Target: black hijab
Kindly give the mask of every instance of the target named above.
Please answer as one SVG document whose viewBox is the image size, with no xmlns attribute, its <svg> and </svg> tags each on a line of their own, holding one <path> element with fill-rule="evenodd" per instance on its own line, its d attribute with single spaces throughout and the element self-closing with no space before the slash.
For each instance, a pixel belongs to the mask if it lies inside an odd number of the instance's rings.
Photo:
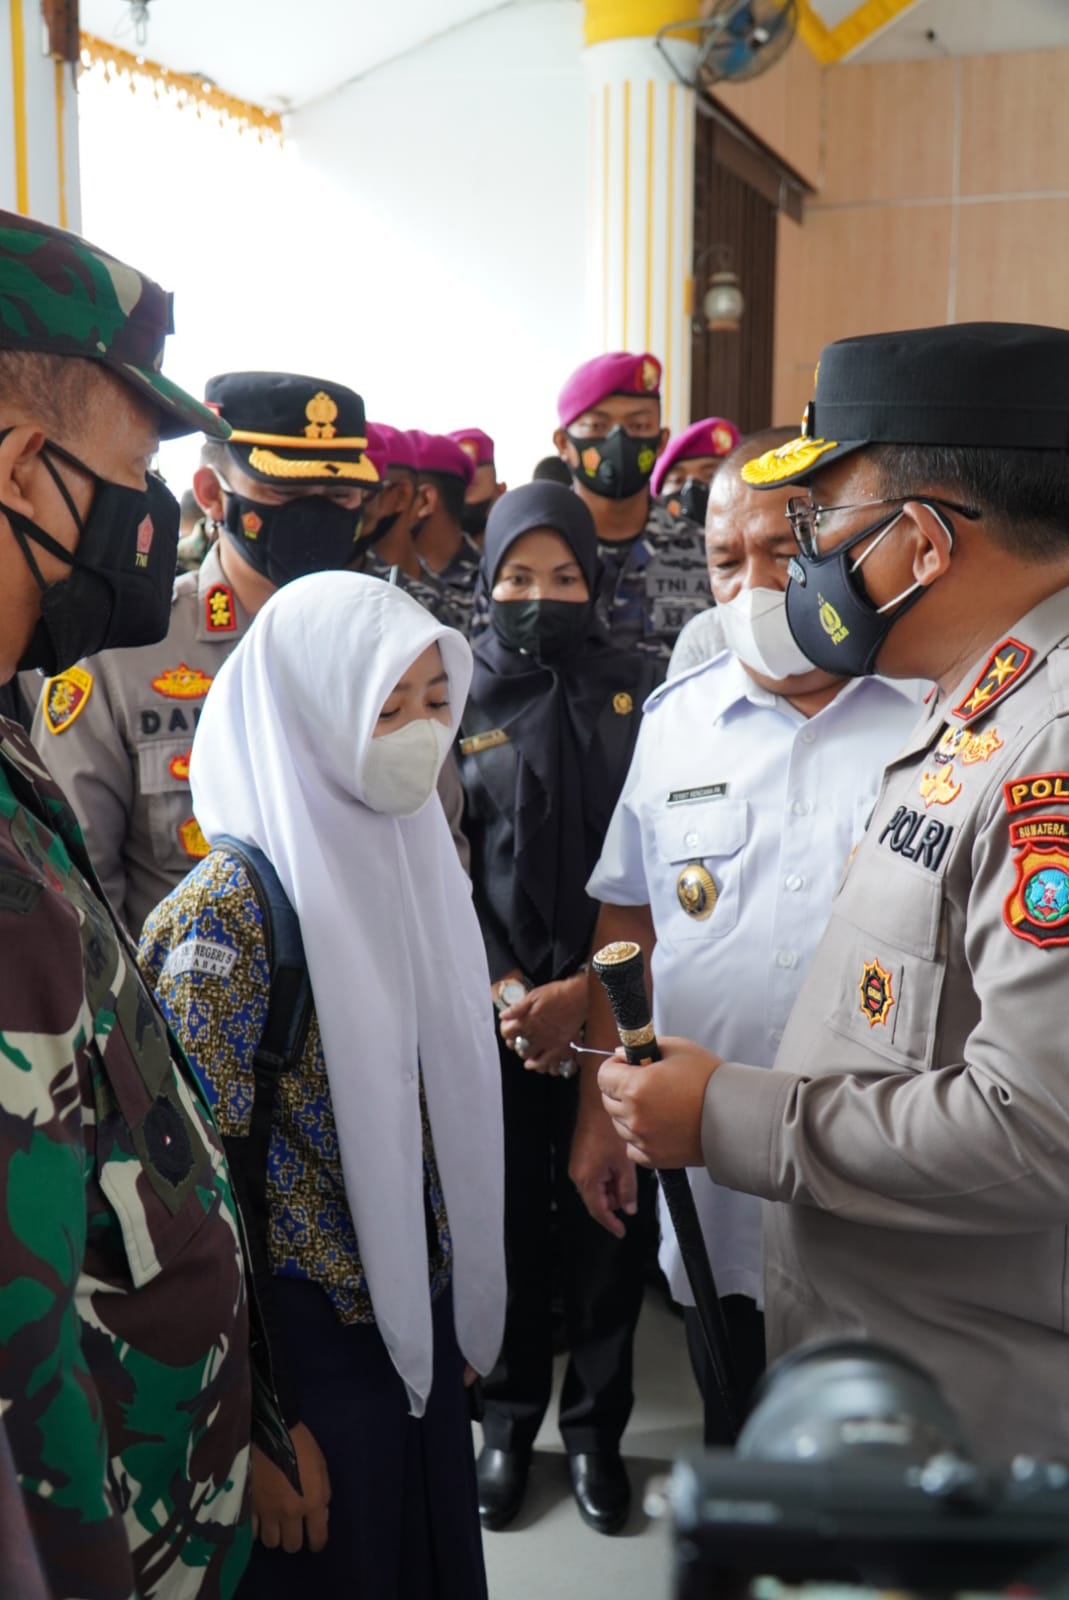
<svg viewBox="0 0 1069 1600">
<path fill-rule="evenodd" d="M 571 973 L 587 954 L 596 910 L 584 887 L 599 856 L 605 831 L 627 773 L 627 760 L 618 762 L 619 770 L 607 770 L 603 750 L 594 744 L 594 731 L 608 703 L 621 693 L 630 693 L 636 709 L 655 682 L 649 661 L 613 646 L 594 611 L 601 570 L 594 522 L 580 497 L 558 484 L 540 481 L 506 494 L 495 503 L 488 520 L 479 585 L 488 598 L 506 555 L 519 537 L 536 529 L 551 529 L 566 542 L 583 574 L 591 597 L 584 605 L 587 625 L 568 652 L 547 665 L 505 643 L 491 623 L 473 644 L 474 670 L 470 699 L 490 724 L 507 730 L 517 754 L 513 811 L 514 866 L 510 944 L 524 971 L 540 983 Z M 620 749 L 629 757 L 633 739 Z"/>
</svg>

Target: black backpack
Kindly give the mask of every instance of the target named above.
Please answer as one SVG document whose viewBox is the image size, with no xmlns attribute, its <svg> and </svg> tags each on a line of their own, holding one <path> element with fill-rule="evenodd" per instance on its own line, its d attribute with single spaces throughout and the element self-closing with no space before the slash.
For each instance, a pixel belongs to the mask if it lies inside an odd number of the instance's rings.
<svg viewBox="0 0 1069 1600">
<path fill-rule="evenodd" d="M 267 1019 L 253 1060 L 254 1098 L 248 1135 L 223 1139 L 239 1196 L 249 1252 L 255 1297 L 264 1326 L 266 1371 L 288 1425 L 297 1417 L 296 1393 L 286 1368 L 283 1342 L 272 1310 L 270 1257 L 267 1245 L 267 1168 L 274 1103 L 280 1074 L 299 1069 L 314 1006 L 298 919 L 269 860 L 259 849 L 224 834 L 213 841 L 214 846 L 239 859 L 253 888 L 261 912 L 270 977 Z M 281 1466 L 271 1442 L 257 1437 L 256 1441 Z"/>
</svg>

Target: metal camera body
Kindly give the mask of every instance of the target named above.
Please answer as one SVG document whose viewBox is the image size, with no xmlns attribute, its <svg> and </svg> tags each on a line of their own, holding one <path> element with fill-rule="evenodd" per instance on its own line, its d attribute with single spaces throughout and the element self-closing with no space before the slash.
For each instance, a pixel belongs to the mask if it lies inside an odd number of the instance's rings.
<svg viewBox="0 0 1069 1600">
<path fill-rule="evenodd" d="M 735 1451 L 716 1450 L 676 1463 L 665 1496 L 674 1534 L 673 1594 L 677 1600 L 741 1600 L 756 1576 L 773 1576 L 793 1585 L 808 1581 L 926 1592 L 993 1591 L 1024 1582 L 1044 1596 L 1065 1588 L 1069 1579 L 1069 1468 L 1020 1458 L 1004 1471 L 988 1472 L 974 1465 L 958 1422 L 932 1379 L 908 1358 L 867 1341 L 839 1339 L 802 1348 L 769 1371 Z"/>
</svg>

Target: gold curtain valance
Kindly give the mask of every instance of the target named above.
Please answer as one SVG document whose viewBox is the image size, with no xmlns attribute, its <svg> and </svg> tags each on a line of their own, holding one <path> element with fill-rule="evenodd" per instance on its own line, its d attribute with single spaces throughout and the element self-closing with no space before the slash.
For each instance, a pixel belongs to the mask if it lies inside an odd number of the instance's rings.
<svg viewBox="0 0 1069 1600">
<path fill-rule="evenodd" d="M 227 93 L 207 81 L 172 70 L 148 59 L 144 59 L 85 32 L 80 35 L 82 70 L 100 69 L 106 81 L 119 80 L 126 82 L 132 93 L 147 91 L 158 101 L 164 97 L 179 109 L 192 109 L 199 118 L 208 113 L 214 115 L 221 125 L 234 125 L 240 132 L 252 132 L 261 143 L 270 140 L 281 141 L 283 134 L 281 117 L 276 113 Z"/>
</svg>

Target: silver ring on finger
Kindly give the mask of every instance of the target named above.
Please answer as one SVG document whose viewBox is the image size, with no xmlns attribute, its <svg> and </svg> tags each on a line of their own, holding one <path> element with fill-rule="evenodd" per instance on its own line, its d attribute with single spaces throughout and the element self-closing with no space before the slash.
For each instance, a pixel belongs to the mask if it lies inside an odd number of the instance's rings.
<svg viewBox="0 0 1069 1600">
<path fill-rule="evenodd" d="M 577 1069 L 577 1064 L 574 1058 L 566 1058 L 559 1063 L 558 1071 L 560 1076 L 566 1079 L 570 1079 L 575 1073 Z"/>
<path fill-rule="evenodd" d="M 530 1041 L 522 1035 L 517 1035 L 513 1041 L 512 1048 L 516 1054 L 522 1058 L 526 1057 L 531 1048 Z"/>
</svg>

